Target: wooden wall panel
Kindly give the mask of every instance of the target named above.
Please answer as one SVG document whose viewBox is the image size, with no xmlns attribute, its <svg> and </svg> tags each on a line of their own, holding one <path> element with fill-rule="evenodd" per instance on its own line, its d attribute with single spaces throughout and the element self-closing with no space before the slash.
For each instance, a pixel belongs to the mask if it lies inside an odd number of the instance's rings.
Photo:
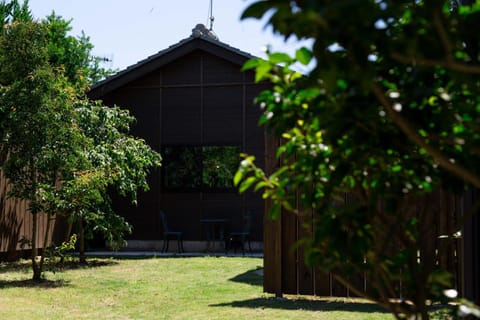
<svg viewBox="0 0 480 320">
<path fill-rule="evenodd" d="M 162 145 L 200 145 L 202 136 L 202 124 L 200 120 L 202 115 L 201 105 L 202 95 L 200 87 L 188 87 L 183 88 L 166 88 L 162 89 L 162 120 L 161 124 L 162 128 Z"/>
<path fill-rule="evenodd" d="M 315 283 L 314 268 L 308 267 L 304 261 L 305 253 L 305 246 L 298 247 L 297 254 L 298 266 L 297 270 L 298 274 L 298 291 L 300 294 L 311 295 L 315 294 Z M 312 239 L 313 235 L 312 212 L 310 211 L 303 212 L 301 209 L 302 214 L 298 216 L 298 230 L 297 239 Z M 297 207 L 300 207 L 299 203 Z"/>
<path fill-rule="evenodd" d="M 200 85 L 201 81 L 201 61 L 202 51 L 195 51 L 185 56 L 173 61 L 165 66 L 161 69 L 162 77 L 162 85 L 171 86 Z"/>
<path fill-rule="evenodd" d="M 282 212 L 281 217 L 282 231 L 281 235 L 282 247 L 282 288 L 285 293 L 296 294 L 299 292 L 298 283 L 298 274 L 299 264 L 303 264 L 303 261 L 299 262 L 298 250 L 292 250 L 292 248 L 298 239 L 298 220 L 296 216 L 290 212 Z"/>
<path fill-rule="evenodd" d="M 11 260 L 19 257 L 19 250 L 21 250 L 20 242 L 21 238 L 32 239 L 32 224 L 33 218 L 28 209 L 28 202 L 9 198 L 8 199 L 7 194 L 10 190 L 8 182 L 0 171 L 0 259 L 4 259 Z M 44 248 L 44 240 L 46 228 L 47 215 L 40 213 L 38 217 L 37 248 Z M 52 242 L 53 237 L 61 231 L 55 228 L 56 224 L 54 219 L 47 239 L 49 246 Z M 29 249 L 28 245 L 25 249 Z"/>
<path fill-rule="evenodd" d="M 209 54 L 202 54 L 203 62 L 202 68 L 203 72 L 203 82 L 206 84 L 231 83 L 237 83 L 242 82 L 243 77 L 241 72 L 241 66 L 232 63 L 228 61 Z"/>
<path fill-rule="evenodd" d="M 272 220 L 269 213 L 272 207 L 272 202 L 268 198 L 265 202 L 265 208 L 263 224 L 264 228 L 263 236 L 264 258 L 264 291 L 267 292 L 273 293 L 277 296 L 281 296 L 283 294 L 282 283 L 282 276 L 283 272 L 282 265 L 282 241 L 281 237 L 282 231 L 282 225 L 280 219 Z M 265 173 L 268 175 L 272 174 L 278 165 L 278 162 L 275 155 L 279 140 L 271 136 L 267 135 L 265 137 Z"/>
<path fill-rule="evenodd" d="M 128 87 L 139 87 L 143 88 L 147 87 L 158 87 L 161 83 L 161 78 L 160 73 L 158 70 L 154 70 L 148 74 L 138 79 L 133 81 L 129 84 L 128 83 Z"/>
<path fill-rule="evenodd" d="M 203 144 L 207 145 L 224 144 L 231 144 L 241 146 L 243 133 L 242 122 L 242 86 L 215 86 L 213 87 L 205 87 L 203 91 Z"/>
<path fill-rule="evenodd" d="M 160 107 L 161 103 L 160 88 L 136 88 L 134 89 L 128 89 L 129 97 L 130 95 L 128 108 L 136 120 L 131 127 L 131 133 L 133 136 L 142 138 L 154 149 L 158 151 L 160 150 L 160 138 L 161 134 L 160 119 Z"/>
<path fill-rule="evenodd" d="M 132 115 L 136 118 L 136 122 L 131 127 L 131 134 L 136 137 L 143 138 L 155 151 L 160 151 L 160 128 L 159 124 L 160 116 L 160 88 L 133 87 L 126 87 L 116 91 L 114 95 L 108 98 L 108 103 L 118 105 L 129 110 Z M 160 178 L 158 168 L 149 174 L 148 179 L 150 190 L 146 191 L 139 191 L 137 197 L 138 205 L 132 205 L 130 199 L 122 197 L 117 195 L 113 195 L 113 207 L 116 213 L 121 215 L 130 223 L 134 225 L 133 232 L 128 238 L 142 239 L 155 239 L 158 235 L 158 230 L 151 222 L 152 218 L 154 219 L 158 211 L 158 207 L 159 184 Z"/>
<path fill-rule="evenodd" d="M 466 222 L 463 232 L 463 267 L 462 282 L 464 286 L 461 291 L 464 296 L 480 305 L 480 218 L 478 206 L 478 202 L 480 198 L 480 191 L 478 190 L 466 192 L 463 199 L 464 208 L 463 217 L 466 221 Z"/>
<path fill-rule="evenodd" d="M 252 235 L 251 236 L 253 241 L 263 241 L 263 228 L 264 210 L 265 203 L 262 198 L 261 193 L 257 192 L 248 191 L 243 195 L 243 199 L 244 203 L 242 206 L 245 211 L 250 210 L 252 213 L 252 222 L 251 231 Z"/>
</svg>

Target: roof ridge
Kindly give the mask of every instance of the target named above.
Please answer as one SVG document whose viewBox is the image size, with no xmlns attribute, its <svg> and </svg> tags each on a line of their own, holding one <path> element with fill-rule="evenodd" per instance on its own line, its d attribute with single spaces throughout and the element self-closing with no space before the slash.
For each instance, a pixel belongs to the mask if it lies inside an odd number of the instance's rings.
<svg viewBox="0 0 480 320">
<path fill-rule="evenodd" d="M 168 47 L 153 54 L 144 59 L 140 60 L 133 64 L 119 71 L 96 83 L 91 87 L 90 91 L 95 89 L 129 72 L 139 68 L 157 58 L 162 56 L 187 43 L 198 39 L 202 40 L 223 48 L 235 53 L 243 56 L 247 58 L 255 58 L 252 54 L 231 46 L 226 43 L 222 42 L 216 38 L 216 39 L 211 36 L 204 34 L 196 34 L 192 33 L 192 35 L 188 37 L 183 39 L 176 43 L 169 46 Z"/>
</svg>

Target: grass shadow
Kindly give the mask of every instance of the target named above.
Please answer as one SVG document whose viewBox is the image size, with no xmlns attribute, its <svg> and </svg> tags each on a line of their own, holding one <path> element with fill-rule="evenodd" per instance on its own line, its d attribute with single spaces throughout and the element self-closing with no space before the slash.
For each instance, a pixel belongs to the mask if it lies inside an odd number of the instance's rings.
<svg viewBox="0 0 480 320">
<path fill-rule="evenodd" d="M 15 272 L 27 273 L 31 268 L 31 262 L 27 260 L 18 260 L 20 261 L 8 262 L 4 262 L 0 263 L 0 274 L 4 273 Z"/>
<path fill-rule="evenodd" d="M 0 280 L 0 289 L 11 288 L 32 288 L 51 289 L 69 286 L 69 282 L 62 280 L 48 280 L 34 281 L 30 279 L 26 279 L 24 280 Z"/>
<path fill-rule="evenodd" d="M 257 267 L 257 268 L 249 270 L 230 279 L 228 280 L 231 281 L 236 282 L 243 283 L 255 286 L 263 286 L 263 270 L 261 267 Z"/>
<path fill-rule="evenodd" d="M 374 312 L 379 313 L 389 313 L 387 310 L 373 303 L 368 302 L 348 301 L 312 299 L 298 298 L 290 299 L 270 297 L 258 298 L 219 304 L 209 305 L 215 307 L 225 307 L 225 306 L 241 308 L 267 308 L 272 309 L 295 310 L 322 311 L 338 311 L 349 312 L 372 313 Z"/>
<path fill-rule="evenodd" d="M 57 271 L 68 270 L 82 269 L 89 268 L 95 268 L 116 265 L 120 263 L 112 259 L 89 259 L 86 263 L 82 263 L 78 261 L 73 260 L 69 260 L 61 262 L 58 261 L 53 263 L 49 262 L 46 262 L 45 267 L 45 271 L 49 271 L 53 270 Z M 21 261 L 10 262 L 6 262 L 0 263 L 0 274 L 12 272 L 27 273 L 31 271 L 31 260 L 19 260 Z"/>
<path fill-rule="evenodd" d="M 55 271 L 70 270 L 82 269 L 97 268 L 110 266 L 119 264 L 119 262 L 112 259 L 89 259 L 84 263 L 77 261 L 73 261 L 71 260 L 62 262 L 58 262 L 52 265 L 52 267 Z"/>
<path fill-rule="evenodd" d="M 91 259 L 85 263 L 81 263 L 78 261 L 69 260 L 62 262 L 46 263 L 44 267 L 44 272 L 50 272 L 59 273 L 64 271 L 82 269 L 89 269 L 110 266 L 119 264 L 120 262 L 109 259 Z M 70 282 L 63 280 L 55 280 L 43 279 L 40 281 L 33 281 L 31 278 L 27 279 L 19 279 L 17 275 L 17 279 L 7 280 L 9 279 L 0 279 L 0 289 L 9 288 L 35 288 L 50 289 L 68 286 Z M 32 272 L 31 263 L 29 260 L 20 260 L 20 261 L 0 263 L 0 275 L 5 274 L 12 273 L 24 275 L 30 277 Z"/>
</svg>

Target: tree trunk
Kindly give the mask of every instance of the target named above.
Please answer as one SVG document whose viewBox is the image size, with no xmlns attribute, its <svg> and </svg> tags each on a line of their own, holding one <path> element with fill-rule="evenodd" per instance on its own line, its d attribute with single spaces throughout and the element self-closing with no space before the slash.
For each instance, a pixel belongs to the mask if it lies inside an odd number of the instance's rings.
<svg viewBox="0 0 480 320">
<path fill-rule="evenodd" d="M 85 250 L 85 237 L 83 225 L 83 219 L 80 219 L 79 222 L 79 259 L 80 263 L 86 263 Z"/>
<path fill-rule="evenodd" d="M 47 223 L 44 238 L 42 254 L 40 260 L 39 264 L 40 274 L 43 270 L 43 266 L 44 264 L 46 251 L 48 247 L 48 242 L 51 225 L 51 221 L 53 217 L 53 215 L 47 214 Z"/>
<path fill-rule="evenodd" d="M 34 212 L 32 212 L 32 221 L 33 219 L 32 226 L 32 246 L 31 244 L 32 250 L 31 257 L 33 273 L 33 277 L 32 280 L 37 281 L 41 281 L 42 270 L 36 260 L 36 258 L 38 255 L 37 240 L 38 226 L 38 213 Z"/>
</svg>

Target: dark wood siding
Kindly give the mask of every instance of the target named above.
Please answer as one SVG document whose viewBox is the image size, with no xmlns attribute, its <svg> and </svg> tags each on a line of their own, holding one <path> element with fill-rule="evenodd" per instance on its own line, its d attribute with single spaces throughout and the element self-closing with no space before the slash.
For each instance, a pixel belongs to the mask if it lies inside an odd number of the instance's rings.
<svg viewBox="0 0 480 320">
<path fill-rule="evenodd" d="M 424 214 L 417 217 L 423 219 L 422 223 L 427 229 L 420 233 L 427 239 L 424 250 L 431 255 L 424 258 L 424 263 L 433 263 L 450 272 L 453 276 L 452 284 L 463 296 L 480 304 L 480 219 L 478 205 L 480 194 L 478 190 L 466 192 L 461 198 L 443 190 L 438 190 L 430 195 L 423 204 L 405 200 L 407 209 L 415 215 L 423 211 L 421 206 L 430 208 L 430 214 Z M 349 287 L 344 286 L 334 278 L 333 274 L 325 274 L 317 268 L 308 268 L 305 263 L 305 252 L 303 247 L 296 247 L 298 240 L 312 238 L 314 233 L 312 219 L 314 213 L 302 209 L 297 202 L 297 207 L 304 215 L 296 215 L 282 210 L 279 219 L 273 220 L 269 219 L 269 211 L 271 207 L 271 201 L 267 200 L 265 206 L 264 227 L 264 291 L 278 295 L 285 294 L 302 294 L 324 296 L 355 296 Z M 281 141 L 274 137 L 267 135 L 265 139 L 265 169 L 267 174 L 272 174 L 281 162 L 275 155 Z M 356 286 L 362 292 L 373 292 L 364 274 L 356 274 L 353 280 Z M 463 221 L 463 228 L 461 237 L 456 238 L 440 236 L 454 234 Z M 351 201 L 351 195 L 346 193 L 338 205 Z M 401 286 L 399 282 L 396 288 L 399 295 Z"/>
<path fill-rule="evenodd" d="M 216 55 L 214 48 L 208 52 L 200 49 L 184 53 L 163 66 L 159 67 L 99 98 L 109 105 L 118 105 L 129 109 L 138 120 L 133 127 L 133 134 L 144 139 L 156 150 L 161 152 L 163 147 L 178 146 L 238 146 L 241 151 L 256 155 L 260 165 L 263 165 L 264 143 L 263 129 L 258 126 L 260 111 L 254 104 L 254 98 L 266 86 L 253 83 L 253 74 L 241 72 L 241 64 L 225 59 L 223 54 Z M 137 240 L 155 240 L 161 238 L 161 229 L 158 214 L 160 207 L 166 212 L 171 228 L 184 231 L 186 240 L 202 240 L 202 227 L 199 220 L 208 217 L 221 217 L 229 219 L 231 228 L 240 229 L 242 222 L 242 214 L 251 209 L 254 214 L 252 226 L 253 240 L 261 241 L 263 237 L 263 217 L 264 205 L 260 195 L 251 193 L 241 195 L 235 190 L 214 191 L 210 190 L 189 190 L 184 192 L 162 189 L 161 178 L 161 170 L 150 175 L 151 190 L 140 194 L 138 206 L 128 205 L 125 200 L 115 199 L 117 211 L 122 212 L 132 224 L 134 228 L 131 238 Z M 221 53 L 225 48 L 217 48 Z"/>
<path fill-rule="evenodd" d="M 308 238 L 313 236 L 311 220 L 311 213 L 304 212 L 305 216 L 299 216 L 292 213 L 282 212 L 278 220 L 273 221 L 268 218 L 269 203 L 267 202 L 265 219 L 264 254 L 264 291 L 277 294 L 305 294 L 323 296 L 351 297 L 355 296 L 351 290 L 336 280 L 332 274 L 326 274 L 317 269 L 308 268 L 304 261 L 305 253 L 302 247 L 292 250 L 300 239 Z M 478 214 L 468 218 L 461 238 L 451 238 L 447 239 L 438 235 L 452 234 L 456 232 L 455 226 L 459 219 L 470 214 L 475 199 L 478 199 L 478 192 L 468 192 L 462 197 L 455 196 L 443 191 L 436 191 L 429 200 L 429 204 L 434 206 L 435 215 L 428 215 L 428 231 L 422 234 L 431 241 L 426 241 L 427 248 L 426 252 L 439 254 L 430 261 L 428 256 L 423 263 L 434 263 L 448 271 L 453 275 L 453 287 L 459 291 L 462 295 L 478 303 L 479 299 L 479 244 L 480 226 Z M 361 292 L 372 293 L 368 282 L 363 274 L 358 274 L 352 279 Z M 401 295 L 401 282 L 396 287 L 398 295 Z M 412 211 L 420 211 L 419 206 L 416 210 L 414 203 Z M 347 194 L 344 201 L 348 201 Z"/>
<path fill-rule="evenodd" d="M 195 51 L 191 53 L 172 62 L 165 66 L 161 70 L 161 77 L 162 85 L 167 86 L 178 86 L 182 87 L 190 85 L 198 85 L 201 83 L 202 69 L 201 71 L 202 65 L 200 62 L 203 55 L 201 51 Z"/>
<path fill-rule="evenodd" d="M 18 258 L 21 253 L 20 239 L 24 238 L 32 241 L 32 222 L 33 217 L 28 210 L 28 202 L 6 197 L 10 189 L 8 182 L 0 171 L 0 260 L 12 260 Z M 37 238 L 38 248 L 44 248 L 44 239 L 46 228 L 46 224 L 47 218 L 45 214 L 39 214 Z M 48 236 L 49 246 L 53 240 L 61 240 L 54 236 L 61 232 L 60 228 L 56 228 L 56 224 L 54 220 Z M 29 249 L 28 245 L 25 250 Z"/>
<path fill-rule="evenodd" d="M 162 129 L 161 143 L 165 145 L 200 145 L 202 133 L 201 130 L 202 126 L 201 117 L 202 112 L 201 103 L 202 92 L 200 86 L 194 87 L 167 87 L 162 89 L 162 102 L 161 109 L 162 119 L 160 125 Z"/>
<path fill-rule="evenodd" d="M 478 207 L 478 202 L 480 198 L 480 190 L 466 192 L 464 197 L 463 208 L 463 212 L 469 215 L 466 220 L 464 231 L 463 244 L 462 248 L 463 252 L 463 274 L 461 274 L 460 282 L 465 284 L 464 291 L 463 290 L 464 296 L 472 300 L 478 305 L 480 305 L 480 213 Z"/>
<path fill-rule="evenodd" d="M 242 118 L 243 114 L 242 105 L 243 99 L 242 86 L 236 85 L 234 86 L 210 86 L 205 88 L 203 104 L 205 107 L 203 111 L 203 144 L 217 144 L 232 143 L 241 144 L 244 129 L 242 126 Z"/>
</svg>

